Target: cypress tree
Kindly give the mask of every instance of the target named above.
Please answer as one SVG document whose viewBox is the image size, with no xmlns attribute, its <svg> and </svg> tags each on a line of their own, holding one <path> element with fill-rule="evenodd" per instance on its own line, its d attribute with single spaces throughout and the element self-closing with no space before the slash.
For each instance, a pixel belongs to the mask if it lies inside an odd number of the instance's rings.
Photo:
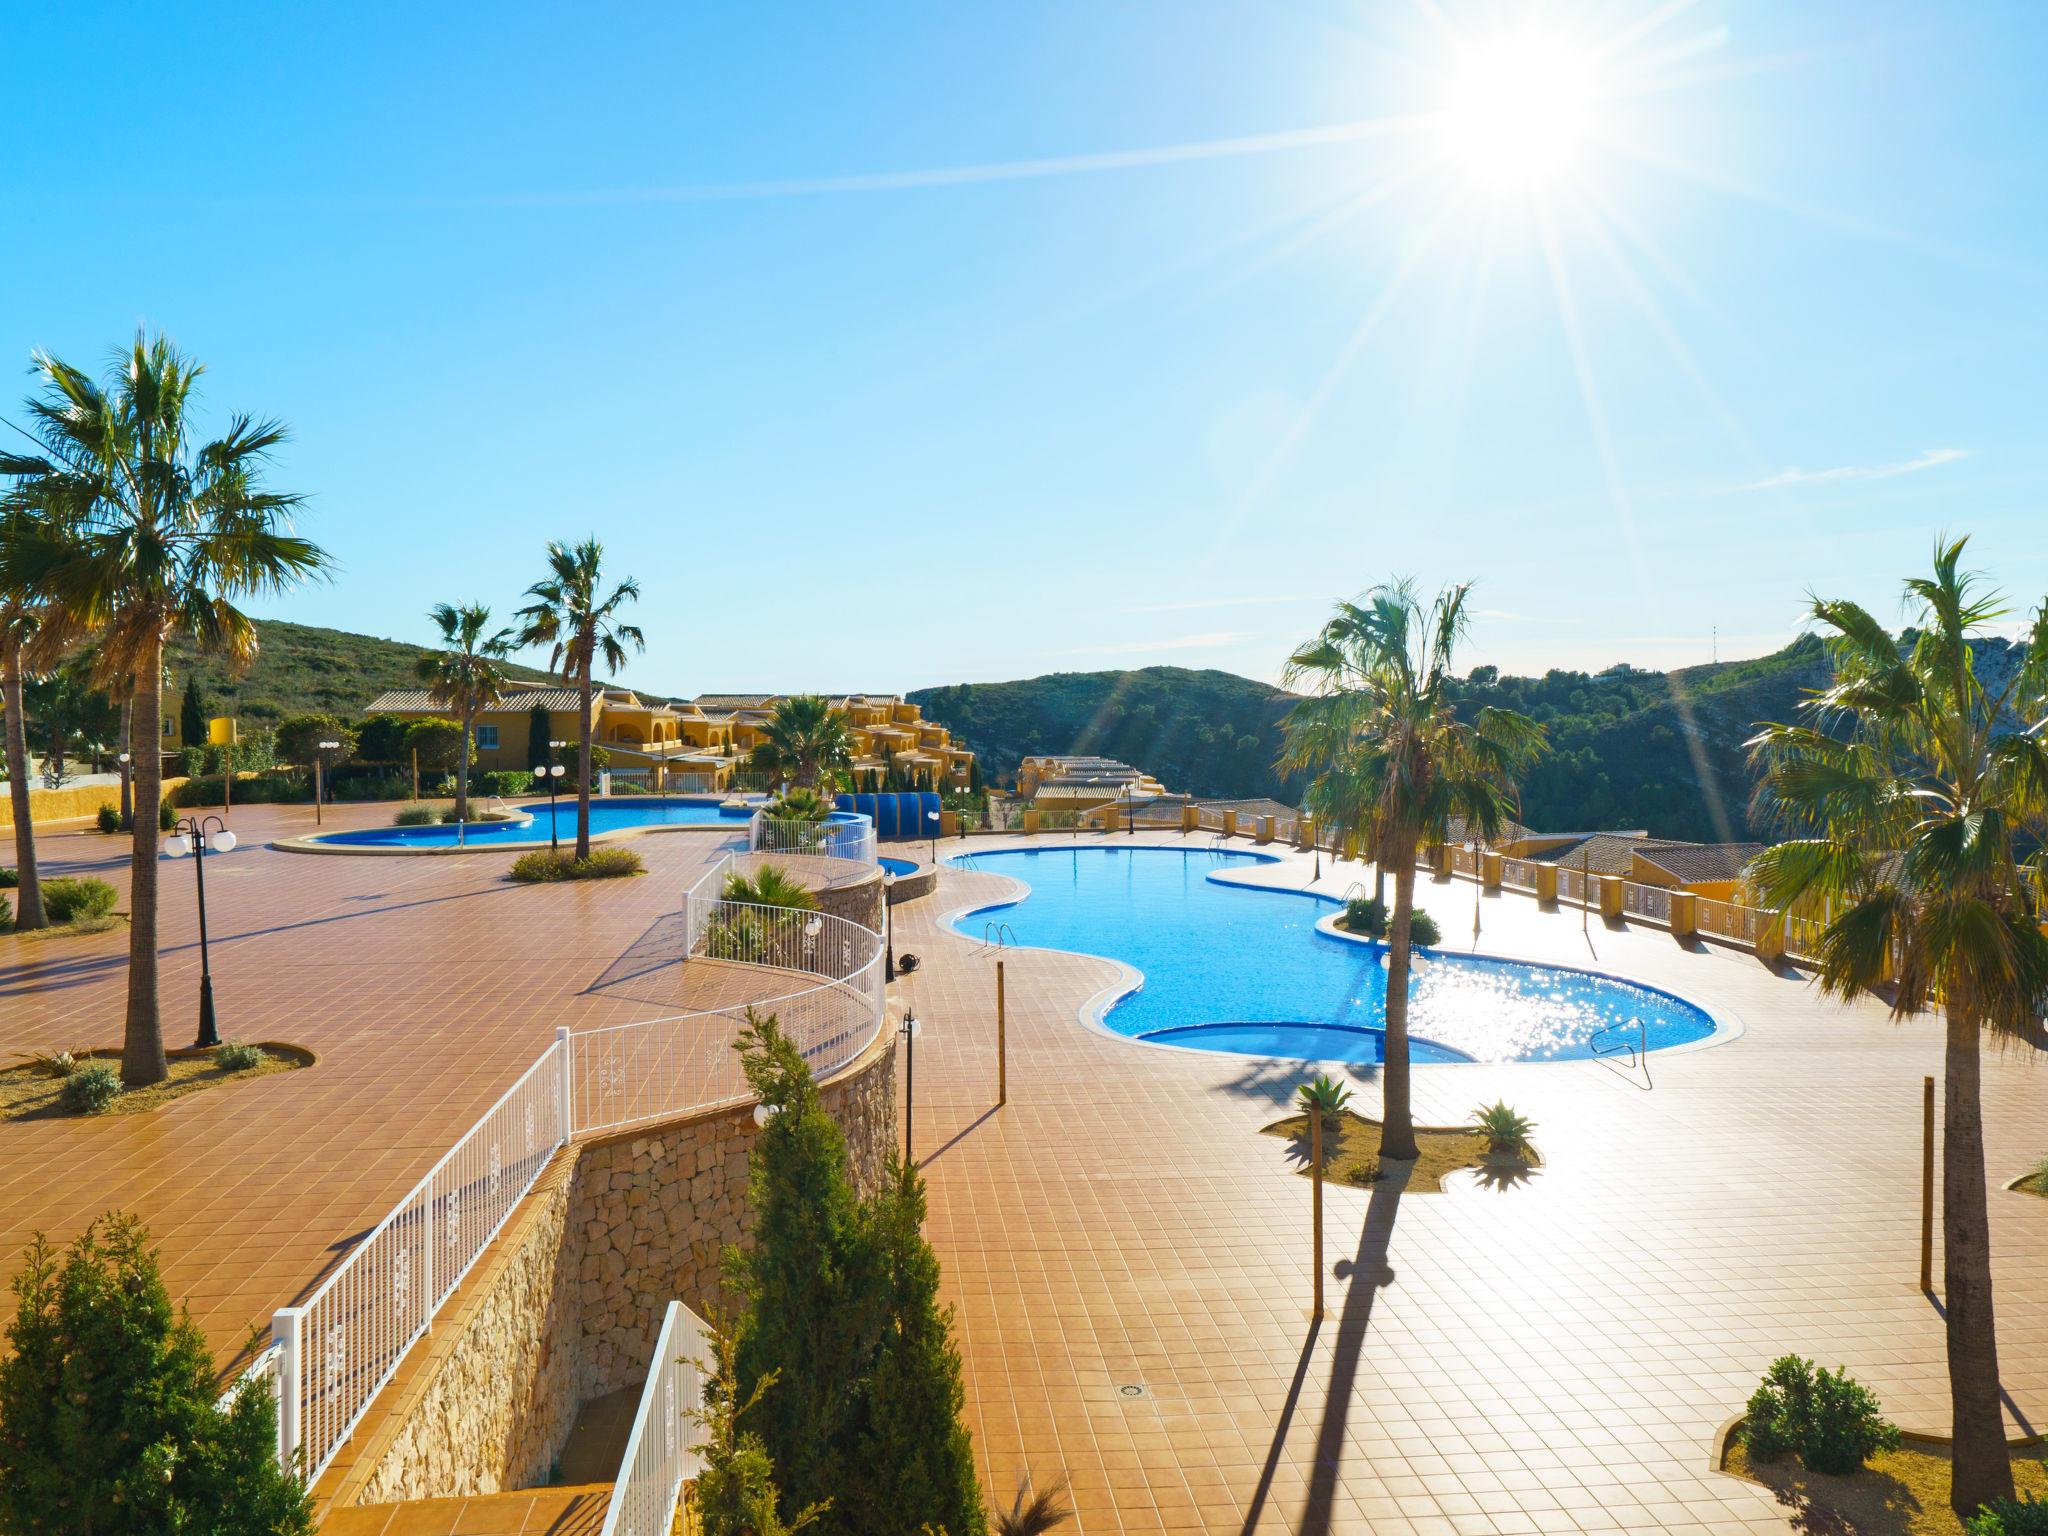
<svg viewBox="0 0 2048 1536">
<path fill-rule="evenodd" d="M 860 1422 L 859 1386 L 870 1363 L 881 1311 L 843 1136 L 821 1102 L 807 1065 L 772 1016 L 760 1017 L 749 1011 L 738 1044 L 748 1079 L 763 1104 L 775 1109 L 750 1156 L 749 1195 L 754 1217 L 754 1247 L 728 1256 L 734 1287 L 745 1302 L 735 1345 L 735 1389 L 741 1402 L 750 1402 L 765 1380 L 774 1384 L 753 1409 L 756 1425 L 788 1501 L 799 1509 L 829 1501 L 848 1475 L 844 1460 L 854 1445 Z M 835 1512 L 821 1523 L 827 1531 L 843 1529 Z"/>
<path fill-rule="evenodd" d="M 874 1252 L 886 1313 L 866 1397 L 866 1412 L 857 1453 L 849 1459 L 837 1503 L 845 1530 L 871 1536 L 926 1529 L 977 1536 L 988 1527 L 975 1472 L 971 1438 L 961 1419 L 964 1402 L 960 1357 L 952 1335 L 953 1309 L 938 1302 L 939 1263 L 921 1231 L 927 1208 L 924 1183 L 916 1168 L 892 1156 L 883 1191 L 864 1209 L 866 1234 Z"/>
<path fill-rule="evenodd" d="M 19 1304 L 7 1337 L 13 1353 L 0 1364 L 0 1530 L 78 1536 L 107 1531 L 149 1536 L 204 1532 L 216 1536 L 305 1536 L 313 1530 L 311 1498 L 276 1460 L 276 1404 L 267 1386 L 252 1382 L 221 1412 L 211 1356 L 190 1317 L 175 1313 L 141 1224 L 116 1212 L 91 1225 L 61 1258 L 38 1236 L 13 1286 Z"/>
<path fill-rule="evenodd" d="M 529 774 L 534 769 L 553 765 L 553 754 L 551 743 L 552 729 L 550 712 L 543 706 L 538 704 L 529 709 L 527 751 L 526 758 Z"/>
<path fill-rule="evenodd" d="M 207 723 L 205 700 L 200 691 L 196 676 L 189 675 L 180 702 L 180 731 L 183 746 L 187 748 L 201 748 L 207 745 Z"/>
</svg>

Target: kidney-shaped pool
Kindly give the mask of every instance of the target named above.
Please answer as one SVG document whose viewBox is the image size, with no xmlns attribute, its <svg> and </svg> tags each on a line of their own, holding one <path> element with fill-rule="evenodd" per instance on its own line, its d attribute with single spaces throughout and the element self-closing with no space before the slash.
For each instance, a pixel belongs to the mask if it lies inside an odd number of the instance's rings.
<svg viewBox="0 0 2048 1536">
<path fill-rule="evenodd" d="M 1311 1060 L 1373 1063 L 1383 1054 L 1384 947 L 1316 931 L 1335 906 L 1326 898 L 1215 881 L 1212 874 L 1271 861 L 1267 856 L 1223 851 L 1079 846 L 957 855 L 950 864 L 1008 876 L 1030 887 L 1023 898 L 979 907 L 954 918 L 955 930 L 979 940 L 994 922 L 1007 925 L 1006 942 L 1106 956 L 1142 972 L 1142 985 L 1117 999 L 1101 1020 L 1112 1032 L 1158 1044 Z M 1430 950 L 1410 985 L 1412 1055 L 1419 1062 L 1576 1059 L 1608 1054 L 1641 1044 L 1652 1050 L 1705 1041 L 1716 1032 L 1715 1018 L 1673 994 L 1613 977 L 1561 967 Z"/>
</svg>

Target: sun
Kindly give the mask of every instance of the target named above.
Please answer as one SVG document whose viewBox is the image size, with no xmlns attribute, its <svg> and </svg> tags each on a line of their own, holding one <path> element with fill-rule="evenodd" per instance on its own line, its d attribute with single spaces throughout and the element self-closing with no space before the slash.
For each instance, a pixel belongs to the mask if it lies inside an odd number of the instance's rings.
<svg viewBox="0 0 2048 1536">
<path fill-rule="evenodd" d="M 1504 190 L 1537 188 L 1573 166 L 1591 127 L 1595 83 L 1591 57 L 1564 43 L 1539 36 L 1514 36 L 1494 40 L 1466 55 L 1450 78 L 1441 120 L 1450 154 L 1478 182 Z"/>
</svg>

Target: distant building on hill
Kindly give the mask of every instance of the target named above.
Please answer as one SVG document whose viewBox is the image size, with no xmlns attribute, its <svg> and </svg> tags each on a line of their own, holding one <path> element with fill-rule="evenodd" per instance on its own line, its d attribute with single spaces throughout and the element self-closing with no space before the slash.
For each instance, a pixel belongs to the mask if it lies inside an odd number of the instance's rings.
<svg viewBox="0 0 2048 1536">
<path fill-rule="evenodd" d="M 1085 810 L 1118 802 L 1148 803 L 1173 796 L 1147 772 L 1117 760 L 1098 756 L 1065 754 L 1026 756 L 1020 765 L 1017 778 L 1017 795 L 1040 808 Z"/>
<path fill-rule="evenodd" d="M 846 716 L 855 776 L 884 777 L 891 768 L 921 785 L 964 787 L 974 781 L 976 753 L 955 741 L 946 726 L 923 718 L 921 707 L 894 694 L 856 693 L 829 697 L 830 704 Z M 703 745 L 728 745 L 741 763 L 761 741 L 776 704 L 789 696 L 767 693 L 707 693 L 677 707 L 686 740 Z"/>
</svg>

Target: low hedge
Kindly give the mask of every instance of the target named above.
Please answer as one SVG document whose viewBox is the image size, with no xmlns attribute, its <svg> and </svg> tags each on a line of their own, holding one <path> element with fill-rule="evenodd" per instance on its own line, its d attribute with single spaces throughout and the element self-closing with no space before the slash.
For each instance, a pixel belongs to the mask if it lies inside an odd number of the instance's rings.
<svg viewBox="0 0 2048 1536">
<path fill-rule="evenodd" d="M 570 854 L 537 850 L 521 855 L 512 865 L 509 874 L 511 879 L 525 883 L 551 883 L 561 881 L 620 878 L 639 874 L 645 869 L 639 854 L 623 848 L 594 848 L 586 859 L 577 859 Z"/>
<path fill-rule="evenodd" d="M 310 781 L 282 773 L 265 773 L 249 778 L 236 777 L 232 793 L 232 803 L 241 804 L 310 802 L 312 794 Z M 175 804 L 181 807 L 209 807 L 227 804 L 224 779 L 216 775 L 187 780 L 174 791 Z"/>
</svg>

